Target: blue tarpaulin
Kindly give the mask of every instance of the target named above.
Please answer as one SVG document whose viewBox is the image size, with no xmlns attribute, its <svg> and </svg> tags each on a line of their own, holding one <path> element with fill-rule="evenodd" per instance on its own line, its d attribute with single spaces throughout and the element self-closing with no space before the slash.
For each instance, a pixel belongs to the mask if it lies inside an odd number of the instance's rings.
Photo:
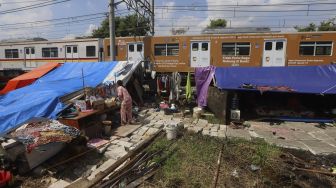
<svg viewBox="0 0 336 188">
<path fill-rule="evenodd" d="M 13 129 L 14 129 L 20 126 L 24 123 L 34 118 L 49 118 L 54 119 L 59 112 L 63 110 L 65 106 L 60 101 L 60 97 L 70 93 L 74 92 L 83 88 L 83 77 L 85 87 L 95 87 L 100 84 L 113 69 L 118 62 L 97 62 L 95 63 L 66 63 L 38 80 L 33 84 L 29 86 L 13 91 L 4 96 L 0 97 L 0 134 L 2 135 Z"/>
<path fill-rule="evenodd" d="M 244 89 L 245 90 L 248 88 L 258 90 L 284 91 L 301 93 L 320 94 L 336 94 L 336 65 L 326 65 L 322 66 L 307 66 L 285 67 L 238 67 L 216 68 L 215 75 L 217 87 L 221 89 L 238 90 Z"/>
</svg>

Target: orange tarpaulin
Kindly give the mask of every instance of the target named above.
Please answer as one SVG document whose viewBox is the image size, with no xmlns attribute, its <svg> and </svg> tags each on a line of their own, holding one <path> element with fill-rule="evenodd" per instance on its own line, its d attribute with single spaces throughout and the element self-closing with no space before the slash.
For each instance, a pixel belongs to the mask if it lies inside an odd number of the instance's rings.
<svg viewBox="0 0 336 188">
<path fill-rule="evenodd" d="M 33 70 L 29 72 L 14 78 L 9 81 L 3 90 L 0 91 L 0 95 L 5 94 L 13 90 L 29 85 L 35 81 L 37 79 L 41 77 L 60 65 L 60 63 L 48 63 Z"/>
</svg>

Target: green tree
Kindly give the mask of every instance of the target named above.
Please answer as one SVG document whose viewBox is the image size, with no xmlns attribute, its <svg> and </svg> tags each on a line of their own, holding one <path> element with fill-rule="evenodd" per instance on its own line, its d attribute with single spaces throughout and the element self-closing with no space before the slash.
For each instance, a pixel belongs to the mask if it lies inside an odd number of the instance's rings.
<svg viewBox="0 0 336 188">
<path fill-rule="evenodd" d="M 134 15 L 129 15 L 122 17 L 116 17 L 115 19 L 116 37 L 133 36 L 145 36 L 148 32 L 150 28 L 149 27 L 149 19 L 138 18 L 136 14 L 132 14 Z M 97 38 L 105 38 L 109 37 L 109 21 L 108 16 L 107 18 L 103 20 L 100 27 L 92 32 L 92 37 Z"/>
<path fill-rule="evenodd" d="M 210 29 L 219 28 L 225 28 L 227 25 L 227 21 L 224 19 L 216 19 L 214 20 L 210 20 L 210 25 L 209 25 L 206 27 Z"/>
<path fill-rule="evenodd" d="M 320 22 L 320 24 L 318 26 L 313 23 L 311 23 L 307 26 L 305 27 L 301 27 L 295 26 L 294 28 L 299 32 L 316 31 L 336 31 L 336 27 L 335 18 L 333 18 Z"/>
<path fill-rule="evenodd" d="M 294 28 L 299 32 L 303 32 L 316 31 L 317 30 L 317 26 L 313 23 L 310 23 L 308 26 L 304 27 L 295 26 Z"/>
<path fill-rule="evenodd" d="M 318 31 L 336 31 L 336 29 L 335 18 L 331 18 L 333 19 L 330 19 L 326 21 L 321 22 L 319 28 L 318 26 Z"/>
</svg>

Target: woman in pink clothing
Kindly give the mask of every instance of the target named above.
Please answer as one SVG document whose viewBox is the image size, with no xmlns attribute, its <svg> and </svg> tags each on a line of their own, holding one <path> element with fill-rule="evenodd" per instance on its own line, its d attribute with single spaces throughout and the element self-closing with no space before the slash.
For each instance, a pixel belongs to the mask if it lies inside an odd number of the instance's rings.
<svg viewBox="0 0 336 188">
<path fill-rule="evenodd" d="M 117 92 L 118 96 L 121 101 L 121 106 L 120 110 L 121 118 L 121 125 L 131 124 L 132 122 L 132 99 L 126 88 L 123 87 L 123 82 L 120 80 L 118 80 L 117 83 L 118 87 L 117 88 Z"/>
</svg>

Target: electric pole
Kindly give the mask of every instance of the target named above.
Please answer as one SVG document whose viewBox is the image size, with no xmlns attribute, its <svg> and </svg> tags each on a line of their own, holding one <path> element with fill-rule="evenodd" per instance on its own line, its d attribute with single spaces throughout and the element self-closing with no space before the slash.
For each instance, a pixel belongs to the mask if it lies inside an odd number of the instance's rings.
<svg viewBox="0 0 336 188">
<path fill-rule="evenodd" d="M 115 7 L 114 0 L 110 0 L 109 11 L 109 18 L 110 34 L 110 53 L 111 61 L 115 61 L 116 59 L 115 55 L 116 57 L 115 51 L 116 53 L 115 46 L 116 48 L 115 41 L 115 13 L 114 9 Z"/>
<path fill-rule="evenodd" d="M 152 0 L 151 7 L 151 35 L 154 36 L 155 32 L 154 28 L 155 22 L 154 16 L 155 18 L 154 13 L 154 0 Z"/>
</svg>

